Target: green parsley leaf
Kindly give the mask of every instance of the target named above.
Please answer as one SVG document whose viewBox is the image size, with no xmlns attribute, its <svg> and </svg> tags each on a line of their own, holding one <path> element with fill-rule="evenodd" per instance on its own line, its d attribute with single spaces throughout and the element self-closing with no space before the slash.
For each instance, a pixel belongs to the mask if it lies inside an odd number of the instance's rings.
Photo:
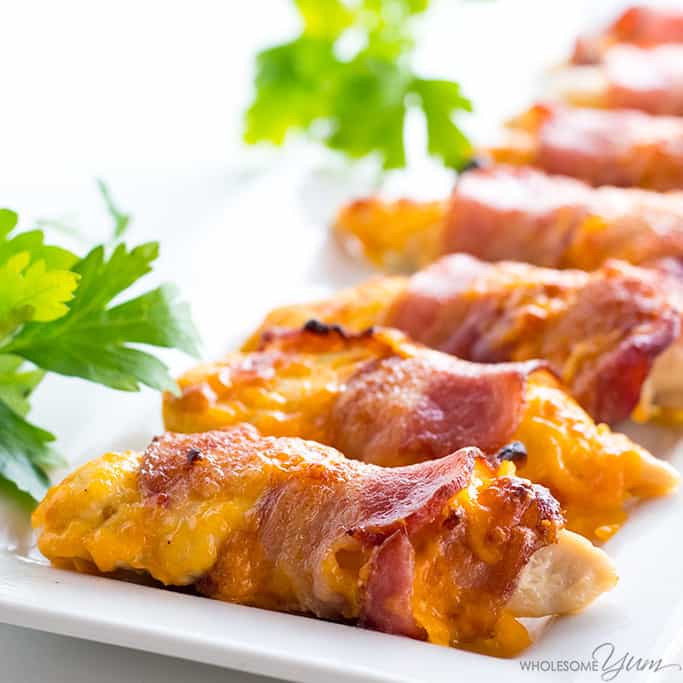
<svg viewBox="0 0 683 683">
<path fill-rule="evenodd" d="M 29 360 L 43 369 L 66 375 L 79 377 L 120 390 L 138 391 L 141 383 L 160 390 L 177 391 L 177 386 L 163 363 L 150 354 L 128 346 L 132 343 L 178 348 L 194 355 L 198 354 L 198 338 L 186 305 L 178 304 L 174 287 L 162 287 L 115 306 L 110 306 L 112 300 L 149 271 L 158 254 L 158 243 L 147 243 L 128 251 L 124 244 L 119 244 L 107 260 L 103 246 L 95 248 L 72 269 L 82 278 L 68 313 L 58 320 L 44 324 L 28 323 L 4 350 Z"/>
<path fill-rule="evenodd" d="M 391 16 L 396 21 L 403 21 L 410 15 L 423 12 L 429 7 L 429 0 L 363 0 L 362 5 L 365 10 L 379 15 L 386 14 Z"/>
<path fill-rule="evenodd" d="M 48 487 L 48 479 L 44 469 L 60 465 L 63 461 L 50 444 L 56 438 L 51 434 L 29 423 L 10 409 L 4 402 L 0 400 L 0 476 L 11 481 L 21 490 L 27 493 L 37 500 L 43 497 Z"/>
<path fill-rule="evenodd" d="M 100 194 L 111 217 L 114 222 L 113 240 L 115 241 L 121 238 L 127 229 L 132 218 L 131 214 L 125 213 L 117 207 L 113 200 L 108 186 L 103 180 L 98 178 L 96 181 Z"/>
<path fill-rule="evenodd" d="M 342 0 L 294 0 L 301 15 L 304 25 L 304 31 L 308 36 L 323 38 L 335 38 L 353 23 L 354 13 Z"/>
<path fill-rule="evenodd" d="M 76 256 L 65 250 L 45 245 L 42 231 L 36 230 L 9 237 L 17 222 L 17 214 L 6 209 L 0 209 L 0 342 L 7 339 L 17 332 L 24 323 L 31 321 L 52 321 L 67 313 L 66 303 L 71 300 L 78 283 L 78 275 L 68 269 L 76 260 Z"/>
<path fill-rule="evenodd" d="M 246 114 L 244 138 L 247 143 L 267 142 L 282 145 L 290 131 L 306 132 L 331 148 L 355 158 L 377 153 L 386 169 L 405 166 L 404 127 L 407 107 L 411 99 L 421 103 L 428 127 L 428 152 L 450 166 L 460 167 L 467 161 L 471 151 L 469 143 L 453 120 L 457 111 L 471 111 L 471 105 L 454 82 L 419 78 L 411 69 L 410 60 L 414 46 L 413 17 L 428 8 L 429 0 L 361 0 L 354 3 L 337 0 L 294 0 L 302 19 L 303 31 L 296 40 L 261 51 L 257 57 L 254 99 Z M 361 38 L 356 53 L 341 57 L 340 40 L 351 33 Z"/>
<path fill-rule="evenodd" d="M 82 330 L 89 326 L 88 333 L 92 339 L 103 344 L 114 341 L 139 343 L 168 348 L 178 348 L 195 357 L 199 356 L 199 347 L 196 331 L 192 323 L 189 304 L 178 301 L 179 293 L 174 285 L 166 284 L 128 301 L 102 312 L 98 315 L 89 317 L 89 322 L 84 321 L 81 326 Z"/>
<path fill-rule="evenodd" d="M 367 34 L 367 52 L 374 56 L 393 61 L 408 57 L 414 47 L 415 42 L 412 27 L 411 17 L 426 10 L 430 0 L 363 0 L 358 18 L 359 24 L 365 27 Z"/>
<path fill-rule="evenodd" d="M 328 145 L 353 157 L 359 157 L 378 152 L 382 157 L 385 168 L 395 168 L 405 165 L 405 155 L 403 131 L 406 108 L 406 93 L 411 80 L 411 73 L 393 62 L 377 59 L 361 53 L 345 67 L 343 75 L 340 79 L 334 101 L 333 131 L 327 141 Z"/>
<path fill-rule="evenodd" d="M 30 320 L 45 322 L 59 318 L 68 311 L 66 304 L 71 298 L 79 280 L 76 275 L 69 271 L 47 271 L 45 261 L 38 261 L 30 266 L 31 256 L 30 252 L 22 252 L 12 257 L 0 267 L 0 320 L 6 320 L 24 322 Z"/>
<path fill-rule="evenodd" d="M 78 260 L 77 256 L 68 250 L 54 246 L 44 245 L 44 233 L 40 230 L 33 230 L 19 233 L 10 238 L 10 234 L 18 224 L 18 217 L 15 212 L 4 208 L 0 208 L 0 264 L 7 262 L 11 257 L 26 251 L 30 256 L 29 263 L 32 264 L 43 260 L 48 270 L 67 270 Z"/>
<path fill-rule="evenodd" d="M 7 481 L 36 500 L 43 496 L 48 485 L 47 471 L 62 461 L 51 445 L 55 436 L 26 421 L 30 395 L 48 371 L 79 377 L 114 388 L 132 391 L 144 384 L 157 389 L 178 391 L 166 366 L 154 356 L 131 345 L 136 344 L 180 349 L 198 355 L 198 339 L 187 304 L 180 302 L 175 287 L 164 285 L 124 301 L 119 299 L 129 288 L 150 271 L 159 251 L 157 242 L 147 243 L 128 250 L 124 244 L 118 244 L 108 256 L 104 246 L 95 247 L 81 260 L 69 251 L 45 244 L 43 231 L 35 230 L 12 235 L 18 220 L 14 212 L 0 208 L 0 492 L 8 492 Z M 125 229 L 131 217 L 116 208 L 106 186 L 100 181 L 100 189 L 115 223 L 115 240 Z"/>
<path fill-rule="evenodd" d="M 257 57 L 256 96 L 246 115 L 245 139 L 248 143 L 269 142 L 278 145 L 282 144 L 289 130 L 306 129 L 315 121 L 329 117 L 331 113 L 331 96 L 339 65 L 334 53 L 333 43 L 327 39 L 303 37 L 292 42 L 263 51 Z"/>
<path fill-rule="evenodd" d="M 454 114 L 458 111 L 472 111 L 472 106 L 470 101 L 462 95 L 458 84 L 443 80 L 416 79 L 413 83 L 411 89 L 420 96 L 427 124 L 428 138 L 428 151 L 434 156 L 440 157 L 447 166 L 459 168 L 467 162 L 472 156 L 473 150 L 468 140 L 453 121 Z"/>
<path fill-rule="evenodd" d="M 45 375 L 44 371 L 36 369 L 27 369 L 23 359 L 9 354 L 0 354 L 0 401 L 2 401 L 18 415 L 25 416 L 28 412 L 30 407 L 29 400 L 30 395 Z"/>
</svg>

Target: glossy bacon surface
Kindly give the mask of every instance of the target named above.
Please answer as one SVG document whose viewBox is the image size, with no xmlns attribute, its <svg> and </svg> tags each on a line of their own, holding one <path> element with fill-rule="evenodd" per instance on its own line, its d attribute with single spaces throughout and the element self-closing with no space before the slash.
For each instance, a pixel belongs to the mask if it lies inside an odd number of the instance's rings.
<svg viewBox="0 0 683 683">
<path fill-rule="evenodd" d="M 579 38 L 576 43 L 572 61 L 577 64 L 597 64 L 609 48 L 616 43 L 628 43 L 645 47 L 673 43 L 683 43 L 683 9 L 671 7 L 636 6 L 627 9 L 610 25 L 603 32 L 593 35 Z"/>
<path fill-rule="evenodd" d="M 593 188 L 580 181 L 562 176 L 551 176 L 530 167 L 495 166 L 465 174 L 459 181 L 452 196 L 445 222 L 442 245 L 443 253 L 466 252 L 488 261 L 513 260 L 549 267 L 594 270 L 611 258 L 621 259 L 637 265 L 666 257 L 683 258 L 683 191 L 665 194 L 632 188 L 601 187 Z"/>
<path fill-rule="evenodd" d="M 550 92 L 552 96 L 575 106 L 611 109 L 633 109 L 656 115 L 683 116 L 683 43 L 646 48 L 641 48 L 630 45 L 617 45 L 607 51 L 599 65 L 567 67 L 555 73 L 550 83 Z"/>
<path fill-rule="evenodd" d="M 657 358 L 675 342 L 679 332 L 679 315 L 664 295 L 637 269 L 616 260 L 591 273 L 572 270 L 558 271 L 509 262 L 486 264 L 463 254 L 446 257 L 414 276 L 405 292 L 393 302 L 385 320 L 429 346 L 479 362 L 494 362 L 543 358 L 561 370 L 561 377 L 573 395 L 597 421 L 613 423 L 628 417 L 638 404 L 642 387 Z"/>
<path fill-rule="evenodd" d="M 41 552 L 57 563 L 106 572 L 122 569 L 142 570 L 167 585 L 194 585 L 199 592 L 221 600 L 351 622 L 388 632 L 445 644 L 463 645 L 493 654 L 510 655 L 530 643 L 525 629 L 504 610 L 523 569 L 534 552 L 556 542 L 562 521 L 558 505 L 546 490 L 512 475 L 508 466 L 496 473 L 475 449 L 463 449 L 442 459 L 404 468 L 388 469 L 349 460 L 331 448 L 299 439 L 261 437 L 253 427 L 241 426 L 230 430 L 193 435 L 165 434 L 155 439 L 144 453 L 108 454 L 87 464 L 52 489 L 34 514 Z"/>
<path fill-rule="evenodd" d="M 180 377 L 181 396 L 164 395 L 164 418 L 168 430 L 194 432 L 249 422 L 265 434 L 313 439 L 338 448 L 349 457 L 392 467 L 441 458 L 466 445 L 477 446 L 491 456 L 502 453 L 514 461 L 520 475 L 547 486 L 565 509 L 569 528 L 595 540 L 603 540 L 617 530 L 626 517 L 626 507 L 631 500 L 668 493 L 678 480 L 673 471 L 622 435 L 598 425 L 568 396 L 551 374 L 538 362 L 485 365 L 471 363 L 418 346 L 396 331 L 380 329 L 352 334 L 316 323 L 301 329 L 266 333 L 257 352 L 231 354 L 222 361 L 199 366 Z M 514 448 L 504 448 L 510 443 L 519 442 Z"/>
<path fill-rule="evenodd" d="M 610 108 L 638 109 L 653 114 L 679 116 L 683 115 L 683 43 L 679 45 L 667 45 L 654 48 L 643 49 L 629 46 L 619 46 L 612 49 L 605 55 L 604 72 L 606 82 L 605 105 Z"/>
<path fill-rule="evenodd" d="M 660 191 L 683 189 L 683 118 L 670 116 L 655 116 L 635 110 L 612 110 L 571 108 L 557 104 L 538 104 L 510 123 L 510 135 L 508 141 L 488 151 L 499 162 L 536 166 L 550 173 L 572 176 L 594 185 L 612 185 L 622 187 L 639 187 Z"/>
<path fill-rule="evenodd" d="M 447 253 L 465 252 L 487 261 L 516 260 L 547 267 L 595 270 L 611 257 L 642 265 L 663 258 L 683 259 L 683 192 L 660 193 L 632 188 L 601 187 L 595 188 L 573 178 L 548 174 L 529 166 L 498 165 L 468 171 L 460 176 L 448 203 L 440 203 L 440 216 L 436 217 L 435 203 L 421 203 L 408 200 L 385 202 L 377 198 L 358 200 L 344 207 L 338 215 L 335 230 L 342 239 L 358 242 L 368 260 L 386 269 L 414 270 Z M 399 234 L 395 229 L 396 225 L 405 226 Z M 410 212 L 411 223 L 402 215 Z M 410 224 L 411 238 L 405 227 Z"/>
</svg>

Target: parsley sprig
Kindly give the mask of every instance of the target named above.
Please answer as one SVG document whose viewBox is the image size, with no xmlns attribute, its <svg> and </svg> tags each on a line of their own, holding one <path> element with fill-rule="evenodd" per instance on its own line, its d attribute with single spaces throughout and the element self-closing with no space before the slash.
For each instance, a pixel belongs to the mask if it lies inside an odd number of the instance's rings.
<svg viewBox="0 0 683 683">
<path fill-rule="evenodd" d="M 386 169 L 405 166 L 404 121 L 409 106 L 422 108 L 427 123 L 428 151 L 449 166 L 459 168 L 471 158 L 471 146 L 453 119 L 457 111 L 471 111 L 471 104 L 455 82 L 419 77 L 411 68 L 411 59 L 414 48 L 413 25 L 415 17 L 427 8 L 429 0 L 319 0 L 295 0 L 303 25 L 301 35 L 293 41 L 264 50 L 257 55 L 254 99 L 246 114 L 245 141 L 252 144 L 265 141 L 281 145 L 290 131 L 304 131 L 331 148 L 355 158 L 377 153 Z M 343 54 L 344 42 L 350 38 L 360 46 L 350 54 Z"/>
<path fill-rule="evenodd" d="M 150 271 L 159 251 L 158 243 L 151 242 L 129 249 L 123 242 L 112 247 L 96 246 L 83 259 L 64 249 L 46 244 L 43 230 L 16 232 L 17 214 L 7 209 L 0 209 L 0 476 L 37 500 L 46 492 L 49 469 L 62 461 L 52 446 L 55 436 L 27 421 L 31 394 L 47 372 L 77 377 L 120 390 L 137 391 L 142 384 L 159 390 L 177 391 L 177 387 L 165 365 L 149 352 L 141 350 L 138 346 L 177 348 L 189 354 L 198 355 L 198 339 L 187 304 L 180 302 L 175 286 L 163 285 L 132 298 L 120 300 L 131 286 Z M 130 216 L 118 212 L 109 200 L 108 206 L 113 218 L 118 219 L 116 233 L 121 235 Z"/>
</svg>

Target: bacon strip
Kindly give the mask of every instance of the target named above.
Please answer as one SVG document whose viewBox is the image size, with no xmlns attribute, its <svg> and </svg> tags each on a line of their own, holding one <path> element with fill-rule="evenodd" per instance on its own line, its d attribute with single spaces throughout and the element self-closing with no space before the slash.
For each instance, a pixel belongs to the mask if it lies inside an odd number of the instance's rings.
<svg viewBox="0 0 683 683">
<path fill-rule="evenodd" d="M 502 165 L 468 172 L 460 178 L 452 195 L 443 230 L 442 253 L 466 252 L 486 261 L 515 260 L 548 267 L 594 270 L 612 257 L 638 264 L 669 257 L 683 258 L 683 193 L 664 194 L 636 189 L 608 187 L 593 188 L 577 180 L 561 176 L 551 176 L 533 168 Z"/>
<path fill-rule="evenodd" d="M 426 354 L 412 358 L 390 357 L 366 363 L 347 382 L 345 390 L 335 402 L 331 415 L 331 442 L 343 451 L 368 462 L 390 466 L 440 457 L 466 445 L 474 444 L 487 453 L 493 453 L 510 440 L 518 427 L 524 410 L 527 378 L 540 364 L 500 364 L 484 366 L 437 354 Z"/>
<path fill-rule="evenodd" d="M 605 57 L 604 71 L 607 83 L 605 100 L 608 107 L 637 109 L 654 114 L 679 116 L 683 115 L 683 45 L 668 45 L 647 49 L 625 46 L 616 47 L 610 50 Z"/>
<path fill-rule="evenodd" d="M 610 262 L 594 273 L 543 269 L 516 263 L 486 264 L 465 255 L 452 255 L 444 258 L 413 277 L 405 293 L 398 297 L 385 322 L 405 331 L 419 341 L 437 349 L 479 362 L 492 362 L 541 358 L 556 364 L 572 393 L 596 420 L 612 423 L 627 418 L 638 403 L 642 385 L 656 358 L 673 343 L 679 333 L 679 317 L 675 309 L 639 270 L 620 262 Z"/>
<path fill-rule="evenodd" d="M 559 267 L 585 212 L 584 206 L 590 194 L 590 188 L 580 181 L 560 176 L 549 176 L 533 168 L 499 165 L 470 171 L 460 177 L 453 192 L 445 221 L 442 244 L 442 253 L 466 252 L 487 261 L 516 260 L 552 267 Z"/>
<path fill-rule="evenodd" d="M 641 377 L 672 347 L 680 331 L 681 302 L 672 294 L 673 284 L 663 288 L 661 277 L 654 271 L 611 260 L 594 272 L 563 271 L 510 262 L 488 264 L 465 254 L 448 256 L 410 278 L 377 278 L 324 301 L 282 308 L 270 313 L 245 346 L 245 350 L 258 348 L 257 341 L 265 330 L 280 326 L 296 327 L 312 317 L 358 331 L 373 323 L 399 328 L 422 343 L 472 361 L 490 363 L 540 358 L 555 365 L 572 394 L 596 420 L 613 423 L 626 418 L 637 404 L 642 387 Z M 622 375 L 620 368 L 627 361 L 631 370 Z M 674 263 L 672 273 L 681 269 Z"/>
<path fill-rule="evenodd" d="M 399 469 L 364 468 L 332 450 L 314 443 L 261 437 L 253 426 L 243 425 L 230 430 L 190 435 L 166 433 L 149 444 L 141 462 L 139 484 L 142 496 L 164 506 L 182 505 L 194 494 L 202 495 L 218 486 L 233 489 L 247 484 L 247 478 L 260 478 L 259 472 L 273 470 L 269 457 L 284 471 L 271 471 L 269 490 L 263 492 L 256 503 L 261 517 L 260 530 L 272 548 L 289 542 L 282 534 L 282 526 L 292 511 L 297 509 L 296 498 L 310 496 L 311 492 L 302 489 L 298 466 L 310 468 L 307 473 L 316 484 L 312 487 L 323 503 L 326 519 L 322 529 L 318 529 L 320 520 L 300 518 L 293 523 L 305 526 L 311 535 L 324 532 L 326 538 L 318 540 L 334 545 L 347 535 L 376 545 L 401 528 L 413 534 L 432 522 L 449 499 L 466 485 L 472 474 L 474 459 L 480 455 L 476 448 L 463 449 L 428 466 Z M 199 451 L 200 467 L 187 460 L 189 451 Z M 276 555 L 283 551 L 275 548 Z"/>
<path fill-rule="evenodd" d="M 379 546 L 374 549 L 370 561 L 369 577 L 365 589 L 365 598 L 360 617 L 360 625 L 384 632 L 405 635 L 415 638 L 420 638 L 421 632 L 412 614 L 411 602 L 413 595 L 412 586 L 415 569 L 415 552 L 407 534 L 401 530 L 397 530 Z"/>
<path fill-rule="evenodd" d="M 607 52 L 603 63 L 597 66 L 568 67 L 557 72 L 551 82 L 550 92 L 561 100 L 575 106 L 614 109 L 635 109 L 657 115 L 679 116 L 683 114 L 683 44 L 677 45 L 666 45 L 645 49 L 627 45 L 616 46 Z"/>
<path fill-rule="evenodd" d="M 546 267 L 594 270 L 612 257 L 638 264 L 647 264 L 663 258 L 683 259 L 683 192 L 660 193 L 632 188 L 603 187 L 595 188 L 573 178 L 547 174 L 533 167 L 500 164 L 471 170 L 460 175 L 449 202 L 418 202 L 405 199 L 389 202 L 373 197 L 355 201 L 341 208 L 335 226 L 336 233 L 346 243 L 352 241 L 360 244 L 366 257 L 383 269 L 413 271 L 430 263 L 443 254 L 465 252 L 486 261 L 515 260 Z M 441 213 L 436 220 L 436 205 Z M 401 225 L 400 235 L 394 228 Z"/>
<path fill-rule="evenodd" d="M 346 459 L 333 449 L 298 439 L 261 437 L 253 427 L 241 426 L 229 430 L 195 435 L 164 434 L 153 441 L 143 456 L 111 454 L 84 466 L 51 491 L 34 515 L 34 524 L 42 528 L 38 545 L 49 558 L 88 560 L 104 572 L 117 568 L 141 569 L 167 584 L 195 585 L 202 594 L 224 600 L 354 622 L 390 633 L 432 640 L 447 633 L 446 642 L 485 649 L 488 638 L 496 633 L 521 572 L 536 551 L 556 541 L 562 520 L 557 502 L 542 488 L 511 476 L 497 476 L 475 448 L 463 449 L 442 459 L 404 468 L 386 469 Z M 503 647 L 518 648 L 518 625 L 511 637 L 502 633 Z M 487 515 L 477 513 L 485 505 Z"/>
<path fill-rule="evenodd" d="M 537 105 L 511 123 L 510 142 L 489 150 L 496 161 L 533 165 L 552 173 L 576 177 L 593 185 L 612 185 L 622 187 L 640 187 L 661 191 L 683 188 L 683 118 L 656 116 L 633 110 L 572 109 L 561 105 Z"/>
<path fill-rule="evenodd" d="M 599 62 L 607 49 L 615 43 L 629 43 L 645 47 L 673 43 L 683 43 L 683 10 L 676 8 L 641 6 L 636 5 L 627 9 L 609 26 L 602 32 L 596 35 L 580 37 L 576 42 L 572 62 L 576 64 L 594 64 Z"/>
</svg>

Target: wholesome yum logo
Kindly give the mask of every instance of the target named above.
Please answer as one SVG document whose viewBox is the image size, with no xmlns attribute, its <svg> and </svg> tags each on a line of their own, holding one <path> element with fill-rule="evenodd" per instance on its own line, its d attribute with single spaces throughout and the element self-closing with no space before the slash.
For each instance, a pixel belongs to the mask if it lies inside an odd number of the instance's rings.
<svg viewBox="0 0 683 683">
<path fill-rule="evenodd" d="M 528 671 L 549 673 L 578 672 L 593 672 L 600 675 L 601 680 L 606 682 L 615 681 L 623 672 L 658 672 L 666 670 L 683 671 L 683 666 L 679 663 L 666 663 L 661 659 L 637 657 L 628 651 L 622 654 L 617 653 L 615 645 L 609 641 L 599 645 L 592 651 L 590 659 L 566 659 L 560 660 L 528 659 L 519 661 L 521 671 Z"/>
</svg>

